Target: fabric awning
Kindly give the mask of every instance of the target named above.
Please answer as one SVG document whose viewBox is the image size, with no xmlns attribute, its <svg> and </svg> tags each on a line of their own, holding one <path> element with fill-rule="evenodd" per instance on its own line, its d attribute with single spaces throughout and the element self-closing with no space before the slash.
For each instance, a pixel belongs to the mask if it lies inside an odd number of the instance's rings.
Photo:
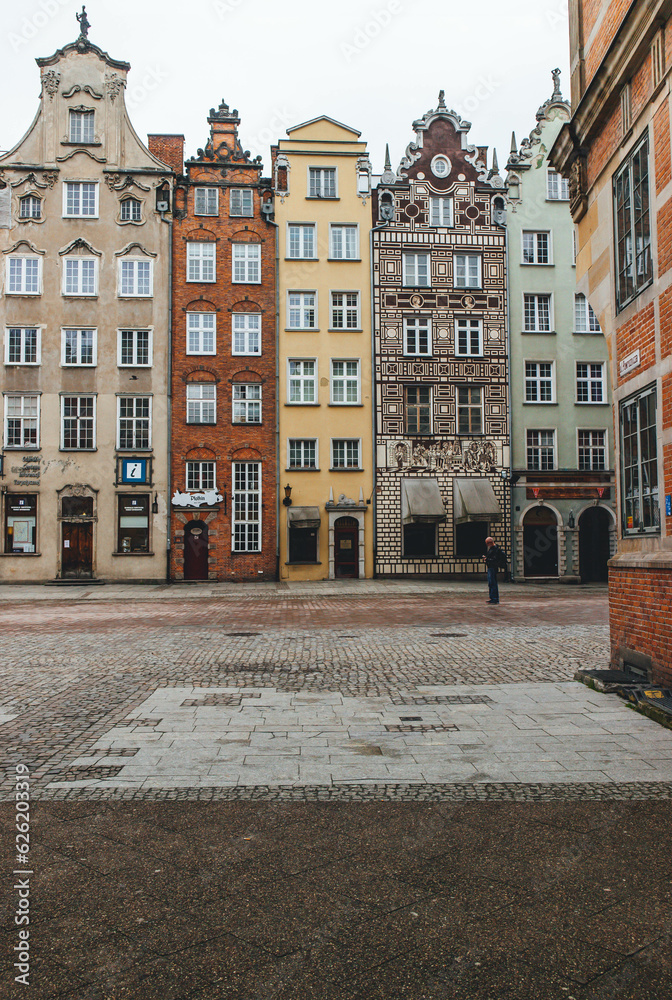
<svg viewBox="0 0 672 1000">
<path fill-rule="evenodd" d="M 291 506 L 288 511 L 288 520 L 291 527 L 297 528 L 310 529 L 319 528 L 320 524 L 320 514 L 318 506 Z"/>
<path fill-rule="evenodd" d="M 402 479 L 402 524 L 419 523 L 436 523 L 446 520 L 446 514 L 437 479 L 425 478 L 421 479 Z"/>
<path fill-rule="evenodd" d="M 502 520 L 502 512 L 490 481 L 485 477 L 479 478 L 455 478 L 454 483 L 454 518 L 456 524 L 472 521 L 490 522 Z"/>
</svg>

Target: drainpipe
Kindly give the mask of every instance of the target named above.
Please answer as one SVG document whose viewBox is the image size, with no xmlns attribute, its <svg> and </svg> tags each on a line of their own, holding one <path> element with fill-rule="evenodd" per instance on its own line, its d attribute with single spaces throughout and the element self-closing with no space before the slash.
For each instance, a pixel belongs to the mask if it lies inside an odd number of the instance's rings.
<svg viewBox="0 0 672 1000">
<path fill-rule="evenodd" d="M 162 212 L 160 219 L 169 226 L 168 280 L 169 288 L 167 333 L 168 337 L 167 386 L 167 413 L 166 417 L 167 429 L 167 517 L 166 526 L 167 530 L 166 541 L 166 582 L 169 583 L 171 578 L 170 573 L 172 514 L 170 502 L 171 494 L 172 426 L 172 344 L 173 340 L 172 331 L 173 303 L 173 222 L 172 215 L 168 220 Z"/>
<path fill-rule="evenodd" d="M 376 566 L 377 560 L 377 501 L 376 496 L 377 474 L 377 390 L 375 362 L 375 301 L 374 280 L 373 233 L 384 229 L 388 226 L 388 222 L 372 227 L 369 234 L 370 252 L 370 310 L 371 332 L 371 358 L 372 398 L 372 452 L 373 474 L 372 509 L 373 559 L 373 579 L 377 576 Z"/>
<path fill-rule="evenodd" d="M 279 374 L 280 370 L 279 333 L 279 318 L 280 314 L 279 291 L 279 225 L 273 220 L 266 218 L 267 223 L 274 227 L 275 235 L 275 450 L 276 484 L 276 568 L 275 576 L 276 580 L 280 581 L 280 532 L 281 528 L 280 521 L 281 514 L 280 491 L 280 472 L 279 455 L 280 431 L 279 427 L 280 397 Z"/>
<path fill-rule="evenodd" d="M 510 306 L 511 298 L 509 286 L 510 282 L 510 254 L 508 228 L 504 223 L 505 251 L 505 291 L 507 299 L 505 342 L 506 348 L 505 353 L 507 374 L 506 379 L 509 460 L 508 480 L 512 475 L 512 406 L 511 383 L 511 325 Z M 514 523 L 513 484 L 507 483 L 508 490 L 505 488 L 505 513 L 508 502 L 509 510 L 509 532 L 508 545 L 511 568 L 511 581 L 514 582 L 517 574 L 515 560 L 515 540 Z"/>
</svg>

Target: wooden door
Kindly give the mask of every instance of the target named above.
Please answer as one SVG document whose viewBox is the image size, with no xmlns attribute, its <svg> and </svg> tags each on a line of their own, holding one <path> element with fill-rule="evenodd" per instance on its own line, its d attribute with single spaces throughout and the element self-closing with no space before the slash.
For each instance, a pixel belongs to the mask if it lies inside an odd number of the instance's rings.
<svg viewBox="0 0 672 1000">
<path fill-rule="evenodd" d="M 359 525 L 357 519 L 350 517 L 343 517 L 336 520 L 334 527 L 334 555 L 335 561 L 334 570 L 336 578 L 359 578 Z"/>
<path fill-rule="evenodd" d="M 71 522 L 63 521 L 63 535 L 61 573 L 62 578 L 68 578 L 72 579 L 92 577 L 93 567 L 93 522 Z"/>
<path fill-rule="evenodd" d="M 208 527 L 206 523 L 201 521 L 191 521 L 184 528 L 184 580 L 207 580 L 209 575 L 208 570 Z"/>
</svg>

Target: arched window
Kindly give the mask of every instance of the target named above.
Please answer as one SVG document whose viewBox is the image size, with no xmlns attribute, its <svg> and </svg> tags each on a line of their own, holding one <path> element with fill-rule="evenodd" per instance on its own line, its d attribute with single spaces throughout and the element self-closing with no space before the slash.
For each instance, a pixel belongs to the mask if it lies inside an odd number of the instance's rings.
<svg viewBox="0 0 672 1000">
<path fill-rule="evenodd" d="M 142 207 L 141 203 L 138 199 L 130 197 L 125 199 L 121 202 L 121 221 L 132 221 L 134 222 L 141 221 L 141 211 Z"/>
<path fill-rule="evenodd" d="M 42 203 L 40 198 L 32 194 L 24 196 L 20 200 L 20 219 L 40 219 L 42 214 L 41 209 Z"/>
</svg>

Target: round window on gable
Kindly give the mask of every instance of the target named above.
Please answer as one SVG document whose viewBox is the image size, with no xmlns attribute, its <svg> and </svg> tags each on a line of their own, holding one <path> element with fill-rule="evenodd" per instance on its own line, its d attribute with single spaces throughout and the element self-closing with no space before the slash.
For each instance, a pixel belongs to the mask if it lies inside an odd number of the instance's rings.
<svg viewBox="0 0 672 1000">
<path fill-rule="evenodd" d="M 141 221 L 141 212 L 142 206 L 140 201 L 135 198 L 126 198 L 121 203 L 121 220 L 134 222 Z"/>
<path fill-rule="evenodd" d="M 437 178 L 444 179 L 448 177 L 451 171 L 451 162 L 446 156 L 439 154 L 434 157 L 431 162 L 431 169 L 433 173 Z"/>
</svg>

